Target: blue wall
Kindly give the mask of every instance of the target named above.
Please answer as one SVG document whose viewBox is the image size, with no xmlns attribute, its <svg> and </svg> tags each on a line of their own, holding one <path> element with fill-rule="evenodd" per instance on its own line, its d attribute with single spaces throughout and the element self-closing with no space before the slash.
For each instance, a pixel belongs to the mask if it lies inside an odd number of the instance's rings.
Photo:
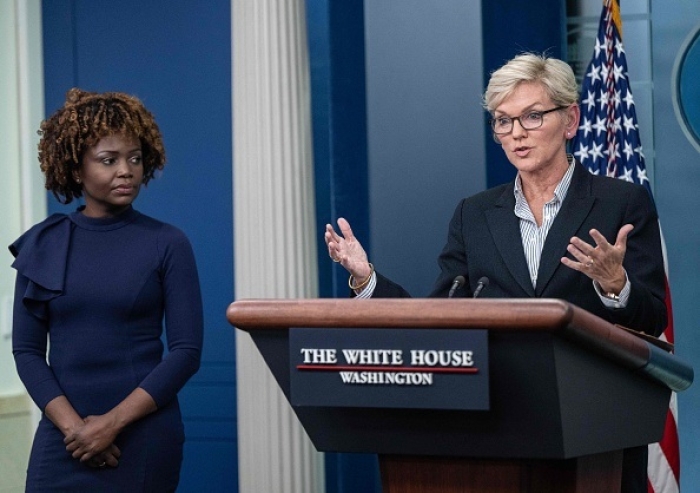
<svg viewBox="0 0 700 493">
<path fill-rule="evenodd" d="M 208 0 L 204 9 L 199 2 L 142 1 L 46 0 L 43 6 L 46 109 L 48 115 L 62 105 L 66 91 L 74 86 L 93 91 L 121 91 L 137 95 L 154 114 L 163 134 L 168 162 L 163 173 L 142 191 L 135 205 L 140 211 L 180 227 L 189 236 L 195 251 L 202 286 L 205 315 L 205 337 L 202 368 L 180 394 L 187 437 L 180 491 L 232 492 L 237 489 L 234 333 L 225 317 L 225 309 L 233 299 L 231 88 L 231 56 L 230 5 L 228 0 Z M 49 212 L 73 210 L 76 205 L 62 206 L 50 199 Z"/>
<path fill-rule="evenodd" d="M 566 50 L 565 23 L 566 19 L 565 2 L 551 2 L 540 3 L 539 8 L 532 2 L 524 3 L 518 0 L 502 0 L 497 2 L 482 2 L 484 69 L 482 74 L 483 80 L 483 89 L 487 86 L 490 74 L 519 53 L 525 52 L 546 53 L 551 57 L 562 58 Z M 486 149 L 486 160 L 487 188 L 507 182 L 515 178 L 516 170 L 508 160 L 500 145 L 495 145 L 490 137 Z"/>
<path fill-rule="evenodd" d="M 312 99 L 312 113 L 317 221 L 317 231 L 322 232 L 326 223 L 335 223 L 338 217 L 351 218 L 354 233 L 361 238 L 368 238 L 369 221 L 367 167 L 367 141 L 365 73 L 364 10 L 363 0 L 349 0 L 341 2 L 330 0 L 306 0 Z M 325 453 L 326 493 L 381 492 L 377 456 L 372 454 Z M 319 275 L 319 296 L 324 297 L 348 297 L 347 272 L 335 263 L 329 261 L 322 234 L 318 234 Z"/>
<path fill-rule="evenodd" d="M 486 188 L 484 136 L 486 117 L 480 106 L 483 67 L 481 45 L 482 33 L 480 3 L 460 0 L 383 0 L 365 2 L 365 31 L 367 66 L 367 106 L 369 159 L 370 223 L 370 259 L 378 270 L 400 283 L 415 296 L 424 296 L 429 292 L 438 273 L 436 259 L 446 240 L 448 222 L 459 200 Z"/>
<path fill-rule="evenodd" d="M 346 217 L 352 221 L 354 232 L 361 238 L 368 238 L 368 191 L 366 99 L 365 68 L 364 13 L 363 0 L 349 0 L 342 2 L 330 0 L 306 0 L 312 102 L 312 123 L 318 232 L 322 231 L 327 223 L 335 223 L 338 217 Z M 317 236 L 319 257 L 319 292 L 321 297 L 348 295 L 347 276 L 341 267 L 329 263 L 323 235 Z"/>
<path fill-rule="evenodd" d="M 698 300 L 698 275 L 700 271 L 700 232 L 697 217 L 700 206 L 700 154 L 686 137 L 674 112 L 673 87 L 674 68 L 684 42 L 697 28 L 700 21 L 700 2 L 674 2 L 673 7 L 663 0 L 651 0 L 654 89 L 654 126 L 655 162 L 654 185 L 655 197 L 668 250 L 669 276 L 672 293 L 676 348 L 678 354 L 700 371 L 700 332 L 697 327 L 700 316 L 700 304 Z M 700 413 L 700 385 L 697 381 L 692 387 L 678 396 L 679 414 L 679 438 L 681 446 L 681 491 L 695 492 L 700 484 L 700 428 L 697 417 Z M 696 82 L 694 86 L 696 101 L 700 100 L 700 87 Z"/>
</svg>

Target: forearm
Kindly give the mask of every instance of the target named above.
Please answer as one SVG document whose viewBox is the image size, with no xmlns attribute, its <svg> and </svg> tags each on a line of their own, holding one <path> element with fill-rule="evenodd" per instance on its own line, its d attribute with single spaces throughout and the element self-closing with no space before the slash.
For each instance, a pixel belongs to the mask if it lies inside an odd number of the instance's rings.
<svg viewBox="0 0 700 493">
<path fill-rule="evenodd" d="M 105 418 L 109 419 L 118 433 L 130 424 L 141 419 L 151 413 L 157 411 L 157 406 L 153 398 L 143 389 L 138 387 L 114 408 L 105 414 Z"/>
<path fill-rule="evenodd" d="M 68 436 L 76 432 L 84 424 L 83 420 L 78 414 L 65 396 L 61 395 L 51 400 L 45 407 L 44 412 L 47 418 L 62 432 L 64 436 Z"/>
</svg>

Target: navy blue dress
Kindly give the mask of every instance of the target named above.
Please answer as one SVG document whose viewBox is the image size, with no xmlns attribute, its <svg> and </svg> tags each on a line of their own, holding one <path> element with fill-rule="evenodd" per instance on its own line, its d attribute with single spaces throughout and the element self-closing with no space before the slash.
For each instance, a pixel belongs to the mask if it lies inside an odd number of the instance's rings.
<svg viewBox="0 0 700 493">
<path fill-rule="evenodd" d="M 31 229 L 10 246 L 17 272 L 14 307 L 13 350 L 19 375 L 32 398 L 42 411 L 53 398 L 64 394 L 81 417 L 105 414 L 138 387 L 144 389 L 156 402 L 158 410 L 126 428 L 114 441 L 122 453 L 118 467 L 92 468 L 72 458 L 65 448 L 62 433 L 43 415 L 36 433 L 28 466 L 27 491 L 114 492 L 157 492 L 174 491 L 178 484 L 184 438 L 177 393 L 199 367 L 203 330 L 201 297 L 197 270 L 191 246 L 185 235 L 176 228 L 141 214 L 132 208 L 116 217 L 103 219 L 88 218 L 78 211 L 68 215 L 56 213 Z M 164 352 L 162 337 L 164 321 L 168 350 Z"/>
</svg>

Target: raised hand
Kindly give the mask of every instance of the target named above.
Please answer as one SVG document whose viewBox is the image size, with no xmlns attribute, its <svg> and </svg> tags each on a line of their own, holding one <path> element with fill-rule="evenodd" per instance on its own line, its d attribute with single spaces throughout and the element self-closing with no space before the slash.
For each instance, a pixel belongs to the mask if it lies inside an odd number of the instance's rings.
<svg viewBox="0 0 700 493">
<path fill-rule="evenodd" d="M 614 245 L 609 243 L 603 235 L 595 229 L 590 230 L 590 234 L 596 244 L 595 246 L 589 244 L 577 237 L 572 237 L 566 250 L 576 259 L 576 261 L 565 257 L 560 260 L 566 266 L 581 272 L 598 283 L 603 292 L 619 294 L 626 284 L 627 279 L 623 264 L 626 248 L 627 237 L 633 229 L 632 224 L 626 224 L 619 231 Z"/>
<path fill-rule="evenodd" d="M 328 250 L 328 254 L 335 262 L 339 262 L 355 279 L 360 281 L 367 278 L 371 274 L 371 270 L 365 250 L 354 235 L 348 221 L 343 218 L 338 218 L 337 223 L 340 230 L 340 235 L 336 232 L 331 224 L 327 224 L 324 237 Z"/>
</svg>

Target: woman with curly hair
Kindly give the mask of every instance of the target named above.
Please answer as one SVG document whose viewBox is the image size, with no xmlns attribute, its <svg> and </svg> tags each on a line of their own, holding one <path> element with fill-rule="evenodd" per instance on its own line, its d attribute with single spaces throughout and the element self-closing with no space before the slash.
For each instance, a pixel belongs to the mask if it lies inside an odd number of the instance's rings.
<svg viewBox="0 0 700 493">
<path fill-rule="evenodd" d="M 39 159 L 48 189 L 64 204 L 81 197 L 85 203 L 71 214 L 54 214 L 25 233 L 10 246 L 17 272 L 13 327 L 13 352 L 19 375 L 42 415 L 34 440 L 27 473 L 26 491 L 132 491 L 157 492 L 174 491 L 178 485 L 184 435 L 177 394 L 199 367 L 203 328 L 201 295 L 195 259 L 188 239 L 179 229 L 137 212 L 132 206 L 140 190 L 166 162 L 160 131 L 152 115 L 137 98 L 121 93 L 94 93 L 71 89 L 63 107 L 40 125 Z M 168 349 L 166 356 L 162 340 L 163 320 Z"/>
</svg>

